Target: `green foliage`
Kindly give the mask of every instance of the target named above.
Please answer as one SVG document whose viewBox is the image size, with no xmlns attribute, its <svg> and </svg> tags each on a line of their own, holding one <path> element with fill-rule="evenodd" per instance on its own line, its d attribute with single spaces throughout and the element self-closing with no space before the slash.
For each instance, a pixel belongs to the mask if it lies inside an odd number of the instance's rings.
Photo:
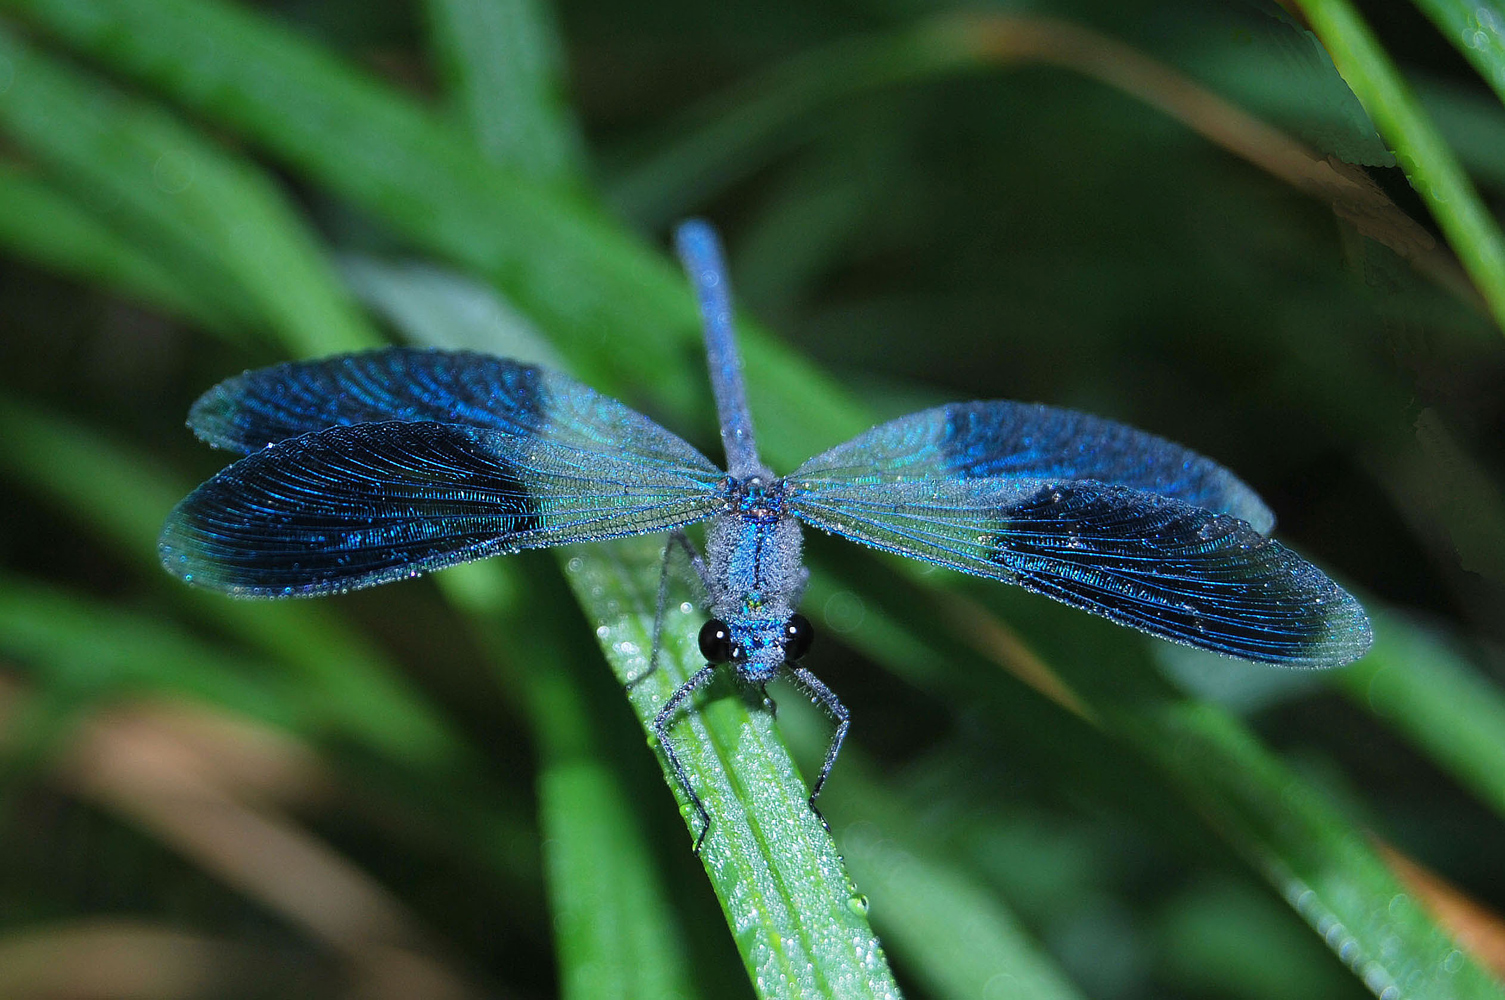
<svg viewBox="0 0 1505 1000">
<path fill-rule="evenodd" d="M 327 996 L 331 962 L 354 994 L 723 997 L 977 997 L 1502 998 L 1486 966 L 1505 796 L 1501 451 L 1505 256 L 1490 208 L 1504 182 L 1499 9 L 1426 0 L 1372 29 L 1340 0 L 1302 2 L 1310 33 L 1282 12 L 1168 4 L 1145 15 L 1092 1 L 1015 17 L 957 13 L 928 18 L 895 6 L 542 4 L 531 0 L 431 0 L 423 10 L 331 0 L 272 13 L 219 0 L 5 0 L 0 6 L 0 229 L 8 331 L 1 345 L 0 732 L 5 742 L 7 860 L 0 867 L 0 993 L 67 996 L 112 947 L 150 942 L 156 959 L 110 985 L 124 995 L 217 995 L 235 973 L 253 994 Z M 154 536 L 169 506 L 214 464 L 179 426 L 193 395 L 241 367 L 402 339 L 548 358 L 706 446 L 715 441 L 692 301 L 661 245 L 666 225 L 693 212 L 724 224 L 743 308 L 750 394 L 767 458 L 784 469 L 880 419 L 942 398 L 1035 397 L 1128 419 L 1226 461 L 1271 498 L 1287 539 L 1369 594 L 1379 641 L 1355 667 L 1319 678 L 1189 654 L 1030 596 L 810 538 L 808 612 L 822 635 L 811 664 L 854 708 L 854 736 L 823 797 L 829 834 L 804 804 L 826 723 L 783 690 L 779 718 L 729 684 L 713 685 L 673 731 L 713 825 L 700 858 L 689 853 L 697 822 L 648 735 L 654 714 L 698 663 L 695 610 L 673 600 L 660 670 L 645 678 L 662 543 L 651 538 L 462 567 L 429 580 L 321 602 L 240 603 L 182 588 L 157 569 Z M 1447 910 L 1394 851 L 1437 870 L 1482 909 Z"/>
</svg>

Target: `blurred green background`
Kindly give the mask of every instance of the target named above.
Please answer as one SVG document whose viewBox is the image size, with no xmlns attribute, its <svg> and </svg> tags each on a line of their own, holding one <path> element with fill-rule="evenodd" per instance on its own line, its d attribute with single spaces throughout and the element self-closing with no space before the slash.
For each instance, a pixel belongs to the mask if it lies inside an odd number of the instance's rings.
<svg viewBox="0 0 1505 1000">
<path fill-rule="evenodd" d="M 962 8 L 930 3 L 658 3 L 420 0 L 0 0 L 0 747 L 0 995 L 8 997 L 663 997 L 1296 998 L 1505 997 L 1505 706 L 1504 251 L 1492 218 L 1505 191 L 1505 15 L 1496 1 L 1364 4 L 1372 36 L 1346 2 L 1113 4 L 1084 0 Z M 1279 536 L 1354 590 L 1375 617 L 1377 645 L 1359 665 L 1319 675 L 1229 661 L 1170 646 L 1012 589 L 914 569 L 823 537 L 808 537 L 817 649 L 806 661 L 852 708 L 853 735 L 823 799 L 834 842 L 806 814 L 779 733 L 810 775 L 827 729 L 792 690 L 777 689 L 779 721 L 718 686 L 687 734 L 708 794 L 722 831 L 698 860 L 641 727 L 693 657 L 694 614 L 679 615 L 664 684 L 621 692 L 640 664 L 657 571 L 652 542 L 523 556 L 318 602 L 240 603 L 183 588 L 156 566 L 155 535 L 172 503 L 225 463 L 182 426 L 195 396 L 245 367 L 395 341 L 472 347 L 560 364 L 720 457 L 692 304 L 665 248 L 670 226 L 692 214 L 721 227 L 744 317 L 751 401 L 769 462 L 782 471 L 877 420 L 950 399 L 1012 398 L 1079 407 L 1182 442 L 1238 471 L 1277 511 Z"/>
</svg>

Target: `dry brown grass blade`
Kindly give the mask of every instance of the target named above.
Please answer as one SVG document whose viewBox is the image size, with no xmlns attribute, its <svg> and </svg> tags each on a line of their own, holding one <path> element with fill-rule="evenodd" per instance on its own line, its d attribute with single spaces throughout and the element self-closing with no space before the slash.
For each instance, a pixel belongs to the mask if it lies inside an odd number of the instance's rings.
<svg viewBox="0 0 1505 1000">
<path fill-rule="evenodd" d="M 177 1000 L 214 995 L 246 973 L 257 957 L 258 950 L 151 923 L 110 919 L 88 919 L 36 928 L 0 939 L 0 995 L 15 1000 L 73 1000 Z"/>
<path fill-rule="evenodd" d="M 1458 943 L 1498 977 L 1505 978 L 1505 918 L 1479 904 L 1441 877 L 1384 842 L 1375 840 L 1376 849 L 1396 876 Z"/>
<path fill-rule="evenodd" d="M 416 920 L 386 889 L 279 809 L 276 803 L 320 797 L 333 788 L 333 780 L 314 752 L 285 734 L 196 704 L 156 699 L 126 703 L 100 710 L 80 723 L 58 755 L 57 775 L 71 792 L 100 804 L 142 828 L 192 862 L 336 950 L 345 961 L 352 996 L 374 1000 L 455 1000 L 474 995 L 463 979 L 429 954 Z M 159 950 L 181 955 L 179 987 L 186 989 L 194 980 L 193 970 L 214 956 L 184 939 L 152 938 Z M 0 685 L 0 739 L 7 724 L 19 717 L 27 692 L 18 683 Z M 27 947 L 97 946 L 107 960 L 117 938 L 86 935 L 71 942 L 33 939 Z M 162 995 L 172 995 L 173 983 L 166 983 Z"/>
</svg>

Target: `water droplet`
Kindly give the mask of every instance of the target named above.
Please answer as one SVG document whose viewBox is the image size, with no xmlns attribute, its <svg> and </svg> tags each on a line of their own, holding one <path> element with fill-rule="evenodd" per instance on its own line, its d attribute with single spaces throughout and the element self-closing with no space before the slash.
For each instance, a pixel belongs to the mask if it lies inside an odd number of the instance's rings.
<svg viewBox="0 0 1505 1000">
<path fill-rule="evenodd" d="M 828 626 L 837 633 L 848 633 L 858 630 L 865 620 L 866 614 L 865 604 L 859 596 L 849 591 L 839 591 L 828 598 L 823 607 L 822 612 Z"/>
<path fill-rule="evenodd" d="M 857 916 L 864 917 L 869 913 L 869 898 L 864 894 L 857 893 L 848 898 L 847 903 L 849 910 Z"/>
<path fill-rule="evenodd" d="M 610 634 L 610 628 L 604 624 L 597 627 L 596 632 L 598 639 L 606 639 Z"/>
<path fill-rule="evenodd" d="M 577 556 L 568 560 L 566 567 L 567 571 L 571 573 L 579 573 L 584 567 L 584 560 Z"/>
<path fill-rule="evenodd" d="M 194 182 L 196 171 L 196 162 L 190 153 L 180 150 L 171 150 L 158 157 L 153 167 L 153 180 L 158 189 L 169 194 L 176 194 L 187 190 Z"/>
</svg>

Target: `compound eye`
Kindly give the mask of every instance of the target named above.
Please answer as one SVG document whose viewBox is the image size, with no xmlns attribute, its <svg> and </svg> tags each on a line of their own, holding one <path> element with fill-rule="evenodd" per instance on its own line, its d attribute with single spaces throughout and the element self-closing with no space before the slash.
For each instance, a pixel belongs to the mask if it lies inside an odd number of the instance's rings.
<svg viewBox="0 0 1505 1000">
<path fill-rule="evenodd" d="M 731 662 L 734 652 L 729 625 L 717 619 L 713 619 L 705 622 L 698 635 L 699 649 L 709 664 L 721 664 Z"/>
<path fill-rule="evenodd" d="M 807 618 L 796 612 L 784 625 L 783 632 L 785 660 L 795 662 L 808 652 L 814 637 L 813 627 Z"/>
</svg>

